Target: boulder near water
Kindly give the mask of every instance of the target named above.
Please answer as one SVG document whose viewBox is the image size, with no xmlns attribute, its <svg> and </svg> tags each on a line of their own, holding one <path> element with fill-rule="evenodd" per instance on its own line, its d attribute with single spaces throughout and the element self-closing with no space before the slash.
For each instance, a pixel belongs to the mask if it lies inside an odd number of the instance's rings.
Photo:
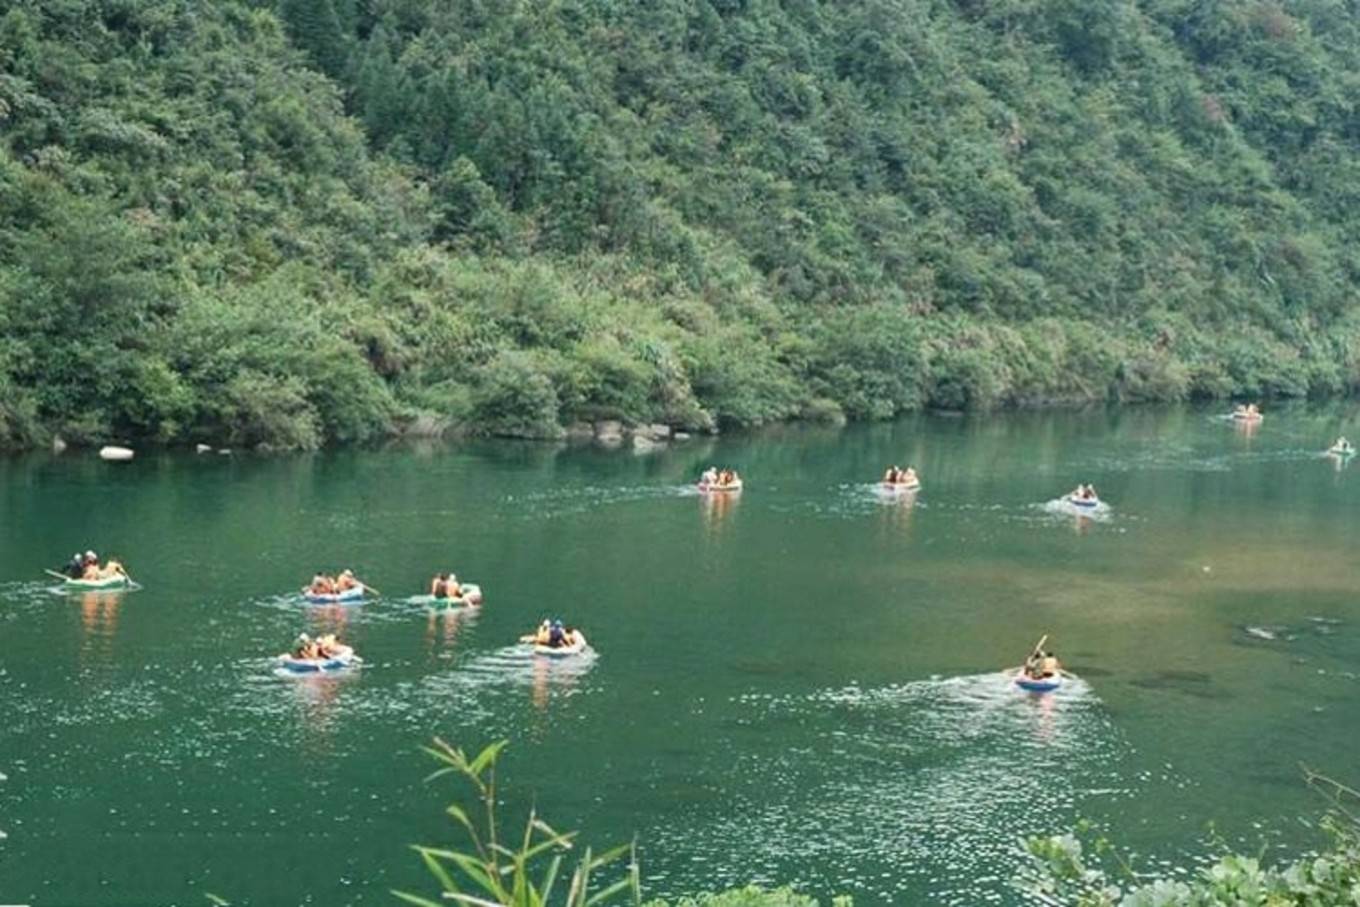
<svg viewBox="0 0 1360 907">
<path fill-rule="evenodd" d="M 110 445 L 103 447 L 99 450 L 99 457 L 105 461 L 118 462 L 123 462 L 133 460 L 134 453 L 132 449 L 124 447 Z"/>
</svg>

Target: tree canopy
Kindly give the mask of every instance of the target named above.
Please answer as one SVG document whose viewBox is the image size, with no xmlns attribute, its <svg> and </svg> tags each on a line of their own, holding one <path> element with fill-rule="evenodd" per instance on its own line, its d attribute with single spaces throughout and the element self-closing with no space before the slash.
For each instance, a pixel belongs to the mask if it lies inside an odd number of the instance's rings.
<svg viewBox="0 0 1360 907">
<path fill-rule="evenodd" d="M 852 4 L 781 0 L 15 0 L 0 19 L 0 444 L 130 437 L 309 447 L 420 426 L 548 437 L 570 422 L 606 418 L 704 428 L 795 418 L 889 418 L 910 408 L 1349 392 L 1360 382 L 1360 312 L 1354 302 L 1360 232 L 1360 18 L 1347 0 L 868 0 Z"/>
</svg>

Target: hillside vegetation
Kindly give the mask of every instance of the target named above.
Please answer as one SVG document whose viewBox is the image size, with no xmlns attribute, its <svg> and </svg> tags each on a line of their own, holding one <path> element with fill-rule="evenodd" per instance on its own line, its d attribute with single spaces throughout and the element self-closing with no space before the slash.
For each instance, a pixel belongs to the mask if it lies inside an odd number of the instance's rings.
<svg viewBox="0 0 1360 907">
<path fill-rule="evenodd" d="M 912 408 L 1350 392 L 1360 381 L 1360 245 L 1360 10 L 1352 0 L 858 0 L 253 0 L 13 0 L 0 15 L 0 445 L 134 438 L 305 448 L 411 430 L 551 436 L 575 420 L 659 421 L 696 430 L 793 418 L 882 419 Z"/>
</svg>

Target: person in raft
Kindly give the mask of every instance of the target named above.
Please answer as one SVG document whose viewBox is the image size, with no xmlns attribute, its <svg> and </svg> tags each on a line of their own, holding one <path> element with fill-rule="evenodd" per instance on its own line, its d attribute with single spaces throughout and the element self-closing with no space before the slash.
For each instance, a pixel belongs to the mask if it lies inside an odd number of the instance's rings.
<svg viewBox="0 0 1360 907">
<path fill-rule="evenodd" d="M 313 639 L 304 633 L 298 637 L 292 656 L 297 659 L 304 660 L 319 660 L 333 657 L 341 650 L 334 634 L 329 634 Z"/>
<path fill-rule="evenodd" d="M 1096 500 L 1096 492 L 1092 484 L 1079 484 L 1071 494 L 1072 498 L 1080 500 Z"/>
<path fill-rule="evenodd" d="M 1025 662 L 1024 669 L 1025 675 L 1032 679 L 1045 679 L 1057 675 L 1061 670 L 1061 666 L 1055 654 L 1036 649 Z"/>
<path fill-rule="evenodd" d="M 456 575 L 448 572 L 441 572 L 431 581 L 431 596 L 437 599 L 452 599 L 459 598 L 462 593 L 461 587 L 457 580 Z"/>
<path fill-rule="evenodd" d="M 68 577 L 72 579 L 83 579 L 85 571 L 85 555 L 77 552 L 63 569 L 63 573 Z"/>
<path fill-rule="evenodd" d="M 342 593 L 359 587 L 360 585 L 352 570 L 348 568 L 342 571 L 335 584 L 337 593 Z"/>
<path fill-rule="evenodd" d="M 722 487 L 732 486 L 739 478 L 736 471 L 731 469 L 725 469 L 720 472 L 718 485 Z"/>
<path fill-rule="evenodd" d="M 718 471 L 715 467 L 711 466 L 701 474 L 700 484 L 708 486 L 716 485 L 718 481 Z"/>
<path fill-rule="evenodd" d="M 334 578 L 321 572 L 317 572 L 305 591 L 313 595 L 329 595 L 336 594 L 337 590 L 337 583 Z"/>
<path fill-rule="evenodd" d="M 917 483 L 919 481 L 916 472 L 912 466 L 908 466 L 904 471 L 899 471 L 899 483 L 908 485 Z"/>
<path fill-rule="evenodd" d="M 531 642 L 535 645 L 551 648 L 561 648 L 576 645 L 578 641 L 578 636 L 575 628 L 565 627 L 561 620 L 550 620 L 545 619 L 540 625 L 535 634 L 530 637 L 526 637 L 525 641 Z"/>
<path fill-rule="evenodd" d="M 882 481 L 886 484 L 893 485 L 899 483 L 902 472 L 896 465 L 891 465 L 886 471 Z"/>
<path fill-rule="evenodd" d="M 81 571 L 79 578 L 86 581 L 99 581 L 121 576 L 126 578 L 126 573 L 122 564 L 117 560 L 111 558 L 102 568 L 96 553 L 88 550 L 83 557 Z"/>
</svg>

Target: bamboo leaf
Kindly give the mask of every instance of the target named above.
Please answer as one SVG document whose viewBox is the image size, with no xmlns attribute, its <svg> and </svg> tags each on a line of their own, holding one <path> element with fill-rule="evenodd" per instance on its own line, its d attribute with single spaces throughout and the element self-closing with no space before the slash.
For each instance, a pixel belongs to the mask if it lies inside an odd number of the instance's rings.
<svg viewBox="0 0 1360 907">
<path fill-rule="evenodd" d="M 497 760 L 501 751 L 508 745 L 508 741 L 500 740 L 487 746 L 471 763 L 468 769 L 470 773 L 479 777 L 483 771 Z"/>
</svg>

